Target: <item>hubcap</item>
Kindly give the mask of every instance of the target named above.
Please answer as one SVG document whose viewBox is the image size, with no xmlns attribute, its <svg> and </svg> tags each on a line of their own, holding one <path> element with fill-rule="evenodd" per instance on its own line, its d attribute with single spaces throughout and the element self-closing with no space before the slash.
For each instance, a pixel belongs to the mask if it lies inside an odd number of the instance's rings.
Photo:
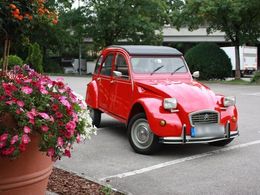
<svg viewBox="0 0 260 195">
<path fill-rule="evenodd" d="M 146 149 L 151 146 L 151 145 L 153 141 L 154 136 L 150 129 L 149 124 L 148 124 L 146 119 L 139 119 L 135 121 L 131 129 L 131 134 L 132 140 L 135 146 L 141 149 Z"/>
</svg>

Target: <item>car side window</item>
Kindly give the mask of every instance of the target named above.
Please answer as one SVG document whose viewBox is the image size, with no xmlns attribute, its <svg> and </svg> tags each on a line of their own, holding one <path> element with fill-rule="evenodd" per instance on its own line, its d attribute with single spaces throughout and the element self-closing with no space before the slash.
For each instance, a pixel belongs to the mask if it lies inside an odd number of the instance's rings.
<svg viewBox="0 0 260 195">
<path fill-rule="evenodd" d="M 103 54 L 102 56 L 101 54 L 97 61 L 94 72 L 97 74 L 100 66 L 102 62 L 103 58 Z"/>
<path fill-rule="evenodd" d="M 101 71 L 100 74 L 103 75 L 110 76 L 111 74 L 113 60 L 114 54 L 109 54 L 106 58 L 102 65 Z"/>
<path fill-rule="evenodd" d="M 122 72 L 122 76 L 119 78 L 125 79 L 129 79 L 129 72 L 127 63 L 125 58 L 122 54 L 118 54 L 116 59 L 115 70 L 116 71 L 120 72 L 121 74 Z"/>
</svg>

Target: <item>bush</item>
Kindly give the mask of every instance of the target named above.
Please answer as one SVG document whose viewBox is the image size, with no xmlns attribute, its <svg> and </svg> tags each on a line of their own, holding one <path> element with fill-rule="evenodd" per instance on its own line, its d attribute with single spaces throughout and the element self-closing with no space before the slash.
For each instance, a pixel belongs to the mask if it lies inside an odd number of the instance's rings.
<svg viewBox="0 0 260 195">
<path fill-rule="evenodd" d="M 19 57 L 15 55 L 9 55 L 8 58 L 8 69 L 11 69 L 16 65 L 22 66 L 23 64 L 23 60 Z M 3 59 L 0 60 L 1 67 L 2 67 L 3 61 Z"/>
<path fill-rule="evenodd" d="M 225 77 L 227 77 L 231 76 L 232 71 L 232 67 L 230 59 L 223 50 L 219 48 L 219 46 L 214 43 L 200 43 L 186 52 L 185 56 L 186 60 L 191 72 L 198 71 L 200 71 L 201 74 L 200 79 L 204 80 L 215 79 L 225 79 Z"/>
<path fill-rule="evenodd" d="M 251 82 L 255 83 L 260 84 L 260 71 L 256 71 L 254 74 L 253 78 L 252 78 Z"/>
<path fill-rule="evenodd" d="M 49 59 L 45 60 L 44 66 L 43 69 L 44 67 L 44 72 L 51 73 L 63 73 L 63 70 L 60 65 L 58 61 L 54 59 Z"/>
<path fill-rule="evenodd" d="M 29 46 L 28 57 L 26 59 L 26 63 L 32 68 L 38 72 L 42 73 L 43 71 L 43 67 L 42 63 L 43 61 L 43 57 L 39 44 L 35 43 L 34 44 L 30 44 Z"/>
</svg>

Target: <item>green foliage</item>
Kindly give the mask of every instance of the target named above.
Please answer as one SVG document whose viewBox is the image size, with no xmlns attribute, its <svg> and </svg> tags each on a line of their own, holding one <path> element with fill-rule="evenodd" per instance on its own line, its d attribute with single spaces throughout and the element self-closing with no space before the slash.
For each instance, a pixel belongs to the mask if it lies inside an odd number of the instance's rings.
<svg viewBox="0 0 260 195">
<path fill-rule="evenodd" d="M 253 78 L 252 78 L 251 82 L 254 83 L 260 84 L 260 71 L 256 71 L 254 74 Z"/>
<path fill-rule="evenodd" d="M 134 44 L 160 44 L 162 40 L 162 31 L 161 31 L 166 19 L 166 2 L 159 0 L 119 0 L 102 0 L 98 1 L 94 0 L 90 0 L 88 4 L 85 8 L 85 12 L 87 19 L 88 35 L 93 38 L 94 44 L 98 47 L 103 47 L 114 44 L 118 44 L 119 40 L 124 40 L 129 43 Z"/>
<path fill-rule="evenodd" d="M 112 190 L 111 186 L 109 185 L 105 185 L 107 186 L 103 186 L 100 191 L 106 195 L 111 195 L 113 191 Z"/>
<path fill-rule="evenodd" d="M 254 44 L 258 42 L 257 40 L 260 36 L 260 1 L 258 0 L 210 0 L 184 1 L 180 2 L 180 0 L 168 0 L 171 2 L 177 2 L 179 3 L 174 3 L 170 6 L 171 12 L 170 17 L 171 21 L 170 23 L 178 28 L 179 28 L 185 25 L 191 30 L 197 29 L 201 26 L 206 26 L 208 34 L 218 30 L 224 32 L 225 32 L 226 38 L 231 41 L 233 46 L 237 46 L 245 44 Z M 237 65 L 236 66 L 237 70 L 240 70 L 239 58 L 237 57 L 236 61 Z M 240 78 L 240 71 L 236 71 L 236 78 Z"/>
<path fill-rule="evenodd" d="M 185 54 L 185 58 L 189 67 L 191 72 L 198 71 L 200 71 L 200 79 L 204 80 L 215 79 L 223 79 L 231 75 L 232 67 L 231 62 L 226 53 L 215 44 L 213 43 L 201 43 L 196 46 L 192 48 Z"/>
<path fill-rule="evenodd" d="M 9 69 L 11 69 L 16 65 L 22 66 L 23 64 L 23 60 L 19 57 L 16 55 L 9 55 L 8 58 Z M 0 63 L 2 66 L 3 61 L 1 58 Z"/>
<path fill-rule="evenodd" d="M 61 67 L 60 66 L 59 62 L 57 60 L 49 59 L 47 60 L 46 60 L 43 69 L 44 67 L 44 72 L 51 73 L 63 73 L 63 71 Z"/>
<path fill-rule="evenodd" d="M 43 71 L 43 67 L 42 63 L 43 61 L 43 57 L 39 44 L 35 43 L 33 44 L 29 44 L 28 57 L 26 59 L 26 63 L 30 65 L 31 67 L 32 68 L 38 72 L 42 73 Z"/>
</svg>

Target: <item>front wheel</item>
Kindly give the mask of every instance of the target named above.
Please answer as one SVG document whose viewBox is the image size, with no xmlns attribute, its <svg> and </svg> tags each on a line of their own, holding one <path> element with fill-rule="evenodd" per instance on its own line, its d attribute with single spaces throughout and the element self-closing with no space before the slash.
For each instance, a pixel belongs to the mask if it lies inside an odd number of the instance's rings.
<svg viewBox="0 0 260 195">
<path fill-rule="evenodd" d="M 101 112 L 100 110 L 89 107 L 88 106 L 90 116 L 92 120 L 92 124 L 98 128 L 99 126 L 100 128 L 101 116 Z"/>
<path fill-rule="evenodd" d="M 233 138 L 229 138 L 231 139 L 227 139 L 214 142 L 210 142 L 209 145 L 216 146 L 224 146 L 228 144 L 233 141 Z"/>
<path fill-rule="evenodd" d="M 144 154 L 151 154 L 155 152 L 159 149 L 159 145 L 158 136 L 154 135 L 150 128 L 149 124 L 144 113 L 140 113 L 131 118 L 128 127 L 128 135 L 129 141 L 132 147 L 137 153 Z"/>
</svg>

